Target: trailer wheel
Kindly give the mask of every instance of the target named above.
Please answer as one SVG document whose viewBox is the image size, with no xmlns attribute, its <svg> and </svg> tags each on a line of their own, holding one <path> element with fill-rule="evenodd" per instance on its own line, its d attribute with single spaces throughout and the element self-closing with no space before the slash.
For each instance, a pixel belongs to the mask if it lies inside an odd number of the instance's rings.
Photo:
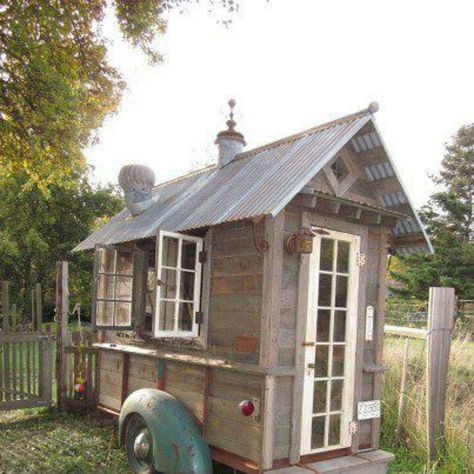
<svg viewBox="0 0 474 474">
<path fill-rule="evenodd" d="M 159 472 L 155 470 L 153 463 L 153 438 L 151 432 L 148 427 L 145 420 L 138 414 L 132 414 L 129 419 L 126 428 L 125 443 L 128 459 L 133 472 L 137 474 L 155 474 Z"/>
</svg>

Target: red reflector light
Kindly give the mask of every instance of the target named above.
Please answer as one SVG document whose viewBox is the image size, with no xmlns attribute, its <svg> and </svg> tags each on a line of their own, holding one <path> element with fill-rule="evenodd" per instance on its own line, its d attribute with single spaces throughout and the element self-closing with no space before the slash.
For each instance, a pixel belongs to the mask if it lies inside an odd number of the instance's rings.
<svg viewBox="0 0 474 474">
<path fill-rule="evenodd" d="M 252 415 L 255 411 L 255 407 L 252 401 L 248 400 L 244 400 L 239 403 L 239 408 L 242 414 L 242 415 L 247 417 Z"/>
</svg>

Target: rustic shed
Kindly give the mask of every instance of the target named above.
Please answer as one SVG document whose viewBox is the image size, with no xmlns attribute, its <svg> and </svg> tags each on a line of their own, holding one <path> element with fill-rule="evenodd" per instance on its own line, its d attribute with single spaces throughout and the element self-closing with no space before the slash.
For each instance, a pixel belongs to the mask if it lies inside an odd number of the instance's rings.
<svg viewBox="0 0 474 474">
<path fill-rule="evenodd" d="M 129 394 L 142 387 L 158 388 L 178 398 L 194 416 L 216 460 L 245 472 L 260 472 L 305 465 L 323 472 L 342 472 L 345 466 L 353 472 L 384 472 L 391 456 L 379 450 L 383 333 L 387 256 L 389 252 L 431 251 L 431 244 L 400 180 L 373 118 L 378 105 L 246 152 L 244 136 L 236 131 L 232 110 L 227 129 L 217 135 L 219 156 L 217 164 L 154 187 L 154 174 L 145 167 L 133 165 L 121 170 L 120 181 L 125 192 L 127 207 L 78 246 L 75 251 L 96 249 L 94 306 L 95 324 L 99 330 L 100 366 L 99 406 L 117 414 Z"/>
</svg>

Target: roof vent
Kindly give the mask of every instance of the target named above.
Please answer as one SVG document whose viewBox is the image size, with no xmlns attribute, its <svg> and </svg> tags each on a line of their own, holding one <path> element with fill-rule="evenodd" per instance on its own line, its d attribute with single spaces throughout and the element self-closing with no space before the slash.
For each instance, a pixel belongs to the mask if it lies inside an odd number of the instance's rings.
<svg viewBox="0 0 474 474">
<path fill-rule="evenodd" d="M 236 100 L 232 99 L 228 102 L 230 109 L 229 119 L 226 123 L 229 129 L 218 133 L 215 143 L 218 147 L 219 152 L 218 161 L 218 167 L 221 168 L 225 166 L 233 160 L 238 154 L 242 152 L 243 148 L 246 144 L 243 135 L 235 130 L 236 123 L 233 118 L 234 117 L 233 110 L 236 104 Z"/>
<path fill-rule="evenodd" d="M 124 192 L 125 200 L 125 204 L 133 217 L 142 213 L 154 203 L 159 197 L 153 193 L 153 188 L 155 184 L 155 176 L 153 170 L 144 165 L 126 165 L 120 170 L 118 180 Z"/>
</svg>

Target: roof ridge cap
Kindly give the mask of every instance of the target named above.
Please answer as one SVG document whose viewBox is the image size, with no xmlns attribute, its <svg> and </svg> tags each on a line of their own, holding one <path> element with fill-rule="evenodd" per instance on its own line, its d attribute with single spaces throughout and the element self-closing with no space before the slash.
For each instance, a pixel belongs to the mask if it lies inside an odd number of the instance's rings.
<svg viewBox="0 0 474 474">
<path fill-rule="evenodd" d="M 197 170 L 191 171 L 185 174 L 169 180 L 161 182 L 155 185 L 153 189 L 157 189 L 166 185 L 181 181 L 182 180 L 204 172 L 212 168 L 216 168 L 216 164 L 212 164 Z"/>
<path fill-rule="evenodd" d="M 373 115 L 369 107 L 354 113 L 323 123 L 303 131 L 288 136 L 260 146 L 250 150 L 243 152 L 236 157 L 232 162 L 254 155 L 262 151 L 282 145 L 303 137 L 338 125 L 366 115 Z"/>
</svg>

